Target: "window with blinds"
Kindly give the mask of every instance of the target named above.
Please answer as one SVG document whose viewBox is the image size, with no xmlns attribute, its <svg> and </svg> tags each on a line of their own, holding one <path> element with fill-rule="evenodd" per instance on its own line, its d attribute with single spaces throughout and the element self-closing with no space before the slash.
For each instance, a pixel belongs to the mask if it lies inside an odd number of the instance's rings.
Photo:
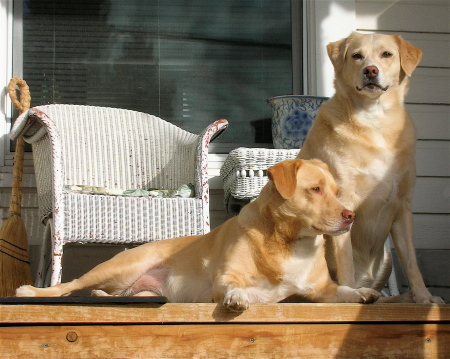
<svg viewBox="0 0 450 359">
<path fill-rule="evenodd" d="M 223 143 L 250 145 L 254 143 L 270 143 L 270 108 L 265 101 L 270 97 L 292 93 L 291 1 L 285 0 L 276 1 L 266 0 L 155 0 L 23 0 L 23 30 L 22 73 L 30 88 L 33 106 L 51 103 L 64 103 L 94 105 L 125 108 L 153 114 L 195 133 L 199 133 L 205 126 L 219 118 L 227 118 L 231 126 L 219 140 Z"/>
</svg>

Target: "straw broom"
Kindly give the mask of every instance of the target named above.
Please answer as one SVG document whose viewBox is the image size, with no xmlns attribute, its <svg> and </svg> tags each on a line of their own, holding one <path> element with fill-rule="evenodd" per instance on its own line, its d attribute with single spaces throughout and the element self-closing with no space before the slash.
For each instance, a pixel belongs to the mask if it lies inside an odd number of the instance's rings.
<svg viewBox="0 0 450 359">
<path fill-rule="evenodd" d="M 32 280 L 28 252 L 28 245 L 26 229 L 21 216 L 22 182 L 24 151 L 24 140 L 21 136 L 16 142 L 13 172 L 12 191 L 9 212 L 9 217 L 2 225 L 0 229 L 0 296 L 5 297 L 14 296 L 17 288 L 22 285 L 28 284 L 32 284 Z M 31 97 L 28 86 L 24 80 L 16 78 L 12 78 L 8 86 L 8 92 L 15 107 L 22 113 L 26 111 L 30 106 Z M 17 99 L 16 92 L 16 86 L 18 86 L 20 93 L 20 103 Z"/>
</svg>

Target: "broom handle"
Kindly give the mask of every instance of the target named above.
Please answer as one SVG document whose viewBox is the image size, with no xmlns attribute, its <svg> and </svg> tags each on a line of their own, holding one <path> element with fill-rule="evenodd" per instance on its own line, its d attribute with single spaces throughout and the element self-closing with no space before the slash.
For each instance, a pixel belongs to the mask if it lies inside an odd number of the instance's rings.
<svg viewBox="0 0 450 359">
<path fill-rule="evenodd" d="M 20 137 L 16 142 L 13 170 L 12 191 L 10 207 L 9 206 L 10 215 L 21 215 L 22 185 L 22 179 L 24 164 L 24 151 L 25 143 L 23 137 Z M 17 78 L 12 78 L 9 83 L 8 90 L 13 105 L 22 113 L 29 109 L 31 100 L 29 88 L 27 84 L 24 80 Z M 16 92 L 16 85 L 20 91 L 20 101 L 17 99 Z"/>
</svg>

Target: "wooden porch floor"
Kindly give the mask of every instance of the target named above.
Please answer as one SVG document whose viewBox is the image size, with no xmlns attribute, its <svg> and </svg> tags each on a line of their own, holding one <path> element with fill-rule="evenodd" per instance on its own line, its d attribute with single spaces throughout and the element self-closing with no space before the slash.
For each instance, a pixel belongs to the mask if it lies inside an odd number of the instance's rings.
<svg viewBox="0 0 450 359">
<path fill-rule="evenodd" d="M 450 358 L 450 305 L 387 304 L 369 305 L 345 304 L 258 304 L 243 313 L 233 313 L 216 304 L 134 303 L 129 304 L 107 303 L 71 303 L 33 304 L 0 304 L 0 358 L 209 358 L 381 358 Z"/>
</svg>

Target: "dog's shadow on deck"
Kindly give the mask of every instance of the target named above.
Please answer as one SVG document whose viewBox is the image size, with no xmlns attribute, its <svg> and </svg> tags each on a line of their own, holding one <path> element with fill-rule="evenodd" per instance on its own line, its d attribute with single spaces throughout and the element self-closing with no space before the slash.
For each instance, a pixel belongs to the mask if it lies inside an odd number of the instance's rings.
<svg viewBox="0 0 450 359">
<path fill-rule="evenodd" d="M 221 303 L 217 303 L 217 304 L 215 308 L 212 313 L 212 316 L 216 322 L 227 322 L 232 321 L 240 316 L 245 312 L 238 312 L 232 311 L 223 306 Z"/>
</svg>

